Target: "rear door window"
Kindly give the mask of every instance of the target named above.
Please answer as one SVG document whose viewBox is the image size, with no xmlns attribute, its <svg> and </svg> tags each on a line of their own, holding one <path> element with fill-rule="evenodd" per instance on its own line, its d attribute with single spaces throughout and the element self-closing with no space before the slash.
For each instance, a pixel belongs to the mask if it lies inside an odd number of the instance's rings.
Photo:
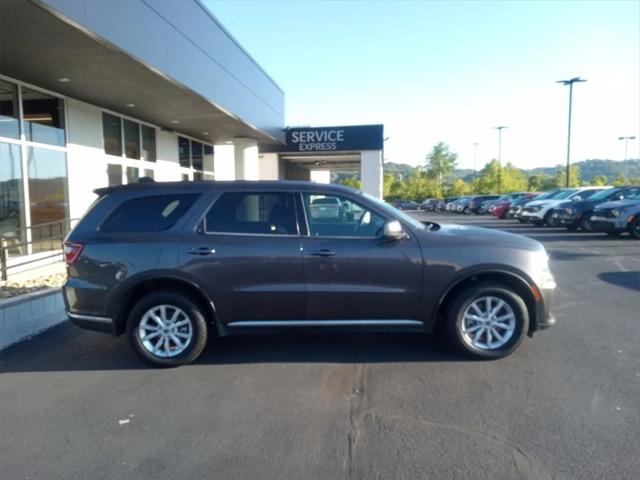
<svg viewBox="0 0 640 480">
<path fill-rule="evenodd" d="M 126 201 L 114 210 L 101 225 L 100 230 L 107 233 L 122 232 L 138 233 L 143 232 L 156 232 L 169 229 L 178 221 L 198 198 L 200 194 L 175 194 L 171 195 L 163 195 L 138 198 Z"/>
<path fill-rule="evenodd" d="M 291 193 L 269 192 L 229 192 L 223 194 L 214 204 L 205 217 L 205 232 L 210 233 L 241 234 L 280 235 L 298 235 L 294 198 Z"/>
</svg>

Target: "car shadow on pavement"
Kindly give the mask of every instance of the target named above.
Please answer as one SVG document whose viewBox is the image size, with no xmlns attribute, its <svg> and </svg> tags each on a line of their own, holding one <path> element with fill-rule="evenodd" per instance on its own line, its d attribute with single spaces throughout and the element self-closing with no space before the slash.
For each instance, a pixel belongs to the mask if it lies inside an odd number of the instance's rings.
<svg viewBox="0 0 640 480">
<path fill-rule="evenodd" d="M 469 359 L 448 346 L 444 341 L 434 336 L 417 333 L 345 333 L 287 333 L 234 336 L 212 339 L 195 365 L 214 365 L 260 363 L 375 363 L 398 362 L 452 362 L 469 361 Z M 131 349 L 125 337 L 115 337 L 80 329 L 66 322 L 0 352 L 0 373 L 27 372 L 124 370 L 154 369 L 158 368 L 142 361 Z"/>
<path fill-rule="evenodd" d="M 640 291 L 640 271 L 615 271 L 611 272 L 603 272 L 598 275 L 598 278 L 606 282 L 614 285 L 624 287 L 636 291 Z"/>
</svg>

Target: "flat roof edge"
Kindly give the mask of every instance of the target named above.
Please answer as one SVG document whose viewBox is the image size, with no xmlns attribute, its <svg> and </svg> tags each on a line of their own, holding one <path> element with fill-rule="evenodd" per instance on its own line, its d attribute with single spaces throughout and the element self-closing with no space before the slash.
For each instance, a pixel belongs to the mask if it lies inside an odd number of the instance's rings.
<svg viewBox="0 0 640 480">
<path fill-rule="evenodd" d="M 217 18 L 206 6 L 201 0 L 194 0 L 197 5 L 203 10 L 230 39 L 251 61 L 269 80 L 283 95 L 285 94 L 284 90 L 277 83 L 264 69 L 247 51 L 240 43 L 226 28 Z"/>
</svg>

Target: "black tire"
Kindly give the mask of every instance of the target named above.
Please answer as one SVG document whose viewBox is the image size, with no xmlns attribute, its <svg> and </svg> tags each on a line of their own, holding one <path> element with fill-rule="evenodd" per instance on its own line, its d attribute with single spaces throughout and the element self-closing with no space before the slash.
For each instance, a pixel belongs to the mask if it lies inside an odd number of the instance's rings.
<svg viewBox="0 0 640 480">
<path fill-rule="evenodd" d="M 606 232 L 606 234 L 610 237 L 614 238 L 618 238 L 621 234 L 621 232 Z"/>
<path fill-rule="evenodd" d="M 504 285 L 486 282 L 477 285 L 469 289 L 453 300 L 448 309 L 447 316 L 447 324 L 448 336 L 455 347 L 467 355 L 479 359 L 495 359 L 507 356 L 514 352 L 520 345 L 529 328 L 529 314 L 525 303 L 519 295 Z M 485 296 L 495 297 L 506 302 L 513 311 L 515 318 L 515 327 L 511 337 L 504 345 L 493 349 L 486 349 L 478 348 L 464 338 L 462 330 L 463 315 L 473 302 Z"/>
<path fill-rule="evenodd" d="M 127 319 L 127 333 L 132 349 L 145 360 L 156 365 L 167 366 L 177 366 L 191 363 L 203 352 L 208 340 L 208 323 L 206 317 L 199 306 L 190 298 L 186 295 L 167 291 L 160 291 L 146 295 L 134 305 Z M 155 355 L 144 346 L 139 334 L 139 326 L 145 314 L 152 308 L 167 305 L 182 310 L 190 322 L 192 335 L 185 349 L 174 356 L 163 357 Z"/>
<path fill-rule="evenodd" d="M 580 223 L 580 229 L 584 232 L 594 232 L 589 219 L 591 214 L 591 212 L 589 212 L 582 216 L 579 223 Z"/>
<path fill-rule="evenodd" d="M 548 227 L 552 227 L 552 212 L 551 210 L 545 214 L 541 223 L 542 226 Z"/>
<path fill-rule="evenodd" d="M 636 240 L 640 240 L 640 214 L 637 214 L 635 219 L 631 222 L 628 228 L 630 236 Z"/>
</svg>

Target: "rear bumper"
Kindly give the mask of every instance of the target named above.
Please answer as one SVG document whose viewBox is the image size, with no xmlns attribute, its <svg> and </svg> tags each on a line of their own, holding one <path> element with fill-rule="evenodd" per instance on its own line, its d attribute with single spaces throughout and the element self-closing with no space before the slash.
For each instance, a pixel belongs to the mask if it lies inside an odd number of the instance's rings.
<svg viewBox="0 0 640 480">
<path fill-rule="evenodd" d="M 115 324 L 112 318 L 81 314 L 70 312 L 66 312 L 71 322 L 80 327 L 86 329 L 115 335 Z"/>
<path fill-rule="evenodd" d="M 626 229 L 626 225 L 623 219 L 617 218 L 605 219 L 601 217 L 592 216 L 590 220 L 590 224 L 593 230 L 597 232 L 624 232 Z"/>
</svg>

